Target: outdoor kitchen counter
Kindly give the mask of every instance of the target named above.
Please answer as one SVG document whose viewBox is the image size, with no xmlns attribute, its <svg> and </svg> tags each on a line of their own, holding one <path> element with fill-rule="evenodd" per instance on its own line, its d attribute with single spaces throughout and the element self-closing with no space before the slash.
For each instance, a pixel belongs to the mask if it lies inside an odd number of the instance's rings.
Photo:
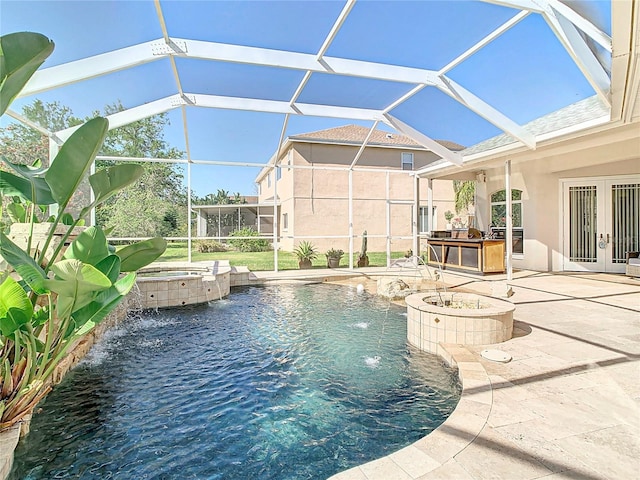
<svg viewBox="0 0 640 480">
<path fill-rule="evenodd" d="M 505 240 L 486 239 L 444 238 L 429 238 L 428 243 L 433 249 L 427 247 L 427 263 L 433 266 L 441 265 L 443 269 L 449 268 L 481 273 L 503 273 L 505 269 Z"/>
</svg>

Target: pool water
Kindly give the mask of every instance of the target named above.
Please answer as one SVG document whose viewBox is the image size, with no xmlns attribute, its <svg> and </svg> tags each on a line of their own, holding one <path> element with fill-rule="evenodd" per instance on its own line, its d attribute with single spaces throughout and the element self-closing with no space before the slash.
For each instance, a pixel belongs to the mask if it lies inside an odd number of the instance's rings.
<svg viewBox="0 0 640 480">
<path fill-rule="evenodd" d="M 300 286 L 283 285 L 234 289 L 229 298 L 203 306 L 146 313 L 112 330 L 93 348 L 88 357 L 51 392 L 32 421 L 30 434 L 18 445 L 11 479 L 79 478 L 84 479 L 324 479 L 344 469 L 384 456 L 421 438 L 442 423 L 458 403 L 461 389 L 456 373 L 436 357 L 407 347 L 405 309 L 354 288 L 323 284 Z"/>
</svg>

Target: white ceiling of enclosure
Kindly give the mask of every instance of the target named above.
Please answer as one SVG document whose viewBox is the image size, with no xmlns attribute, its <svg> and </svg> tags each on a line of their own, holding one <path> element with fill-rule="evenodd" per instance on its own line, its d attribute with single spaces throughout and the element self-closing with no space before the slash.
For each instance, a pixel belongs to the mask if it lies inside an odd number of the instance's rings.
<svg viewBox="0 0 640 480">
<path fill-rule="evenodd" d="M 468 147 L 503 132 L 530 149 L 536 148 L 535 135 L 522 126 L 530 121 L 596 94 L 605 106 L 611 107 L 612 35 L 612 3 L 608 1 L 509 0 L 473 1 L 233 1 L 152 1 L 30 2 L 2 1 L 0 23 L 3 32 L 26 30 L 42 32 L 56 42 L 56 50 L 28 84 L 10 114 L 19 119 L 20 107 L 38 98 L 69 106 L 76 116 L 86 116 L 120 100 L 126 110 L 109 118 L 111 128 L 166 111 L 172 123 L 167 135 L 172 144 L 187 151 L 187 160 L 202 163 L 230 162 L 264 164 L 288 136 L 350 123 L 393 130 L 406 134 L 450 162 L 460 164 L 463 157 L 434 141 L 442 138 Z M 64 140 L 70 132 L 49 132 L 54 139 Z"/>
</svg>

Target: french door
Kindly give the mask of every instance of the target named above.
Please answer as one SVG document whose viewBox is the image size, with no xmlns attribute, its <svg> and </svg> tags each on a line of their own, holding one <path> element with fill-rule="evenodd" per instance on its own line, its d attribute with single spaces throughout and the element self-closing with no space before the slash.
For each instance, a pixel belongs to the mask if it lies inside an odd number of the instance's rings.
<svg viewBox="0 0 640 480">
<path fill-rule="evenodd" d="M 564 271 L 625 272 L 626 252 L 640 250 L 640 175 L 631 177 L 603 178 L 563 181 L 563 245 Z"/>
</svg>

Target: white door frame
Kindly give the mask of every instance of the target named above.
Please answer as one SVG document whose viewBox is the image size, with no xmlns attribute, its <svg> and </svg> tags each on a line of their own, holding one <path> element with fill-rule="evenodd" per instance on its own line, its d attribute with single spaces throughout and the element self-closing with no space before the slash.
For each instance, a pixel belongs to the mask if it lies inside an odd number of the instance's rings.
<svg viewBox="0 0 640 480">
<path fill-rule="evenodd" d="M 560 179 L 560 196 L 559 200 L 561 213 L 559 221 L 560 225 L 560 244 L 562 251 L 562 270 L 567 271 L 586 271 L 619 273 L 624 272 L 625 265 L 621 263 L 613 263 L 611 259 L 612 253 L 612 245 L 609 238 L 612 233 L 613 220 L 611 216 L 611 203 L 610 188 L 615 183 L 640 183 L 640 175 L 622 175 L 616 176 L 585 177 Z M 597 189 L 597 240 L 599 244 L 602 236 L 604 248 L 597 248 L 597 261 L 590 263 L 572 262 L 569 258 L 569 214 L 567 210 L 568 188 L 572 186 L 587 186 L 594 185 Z"/>
</svg>

